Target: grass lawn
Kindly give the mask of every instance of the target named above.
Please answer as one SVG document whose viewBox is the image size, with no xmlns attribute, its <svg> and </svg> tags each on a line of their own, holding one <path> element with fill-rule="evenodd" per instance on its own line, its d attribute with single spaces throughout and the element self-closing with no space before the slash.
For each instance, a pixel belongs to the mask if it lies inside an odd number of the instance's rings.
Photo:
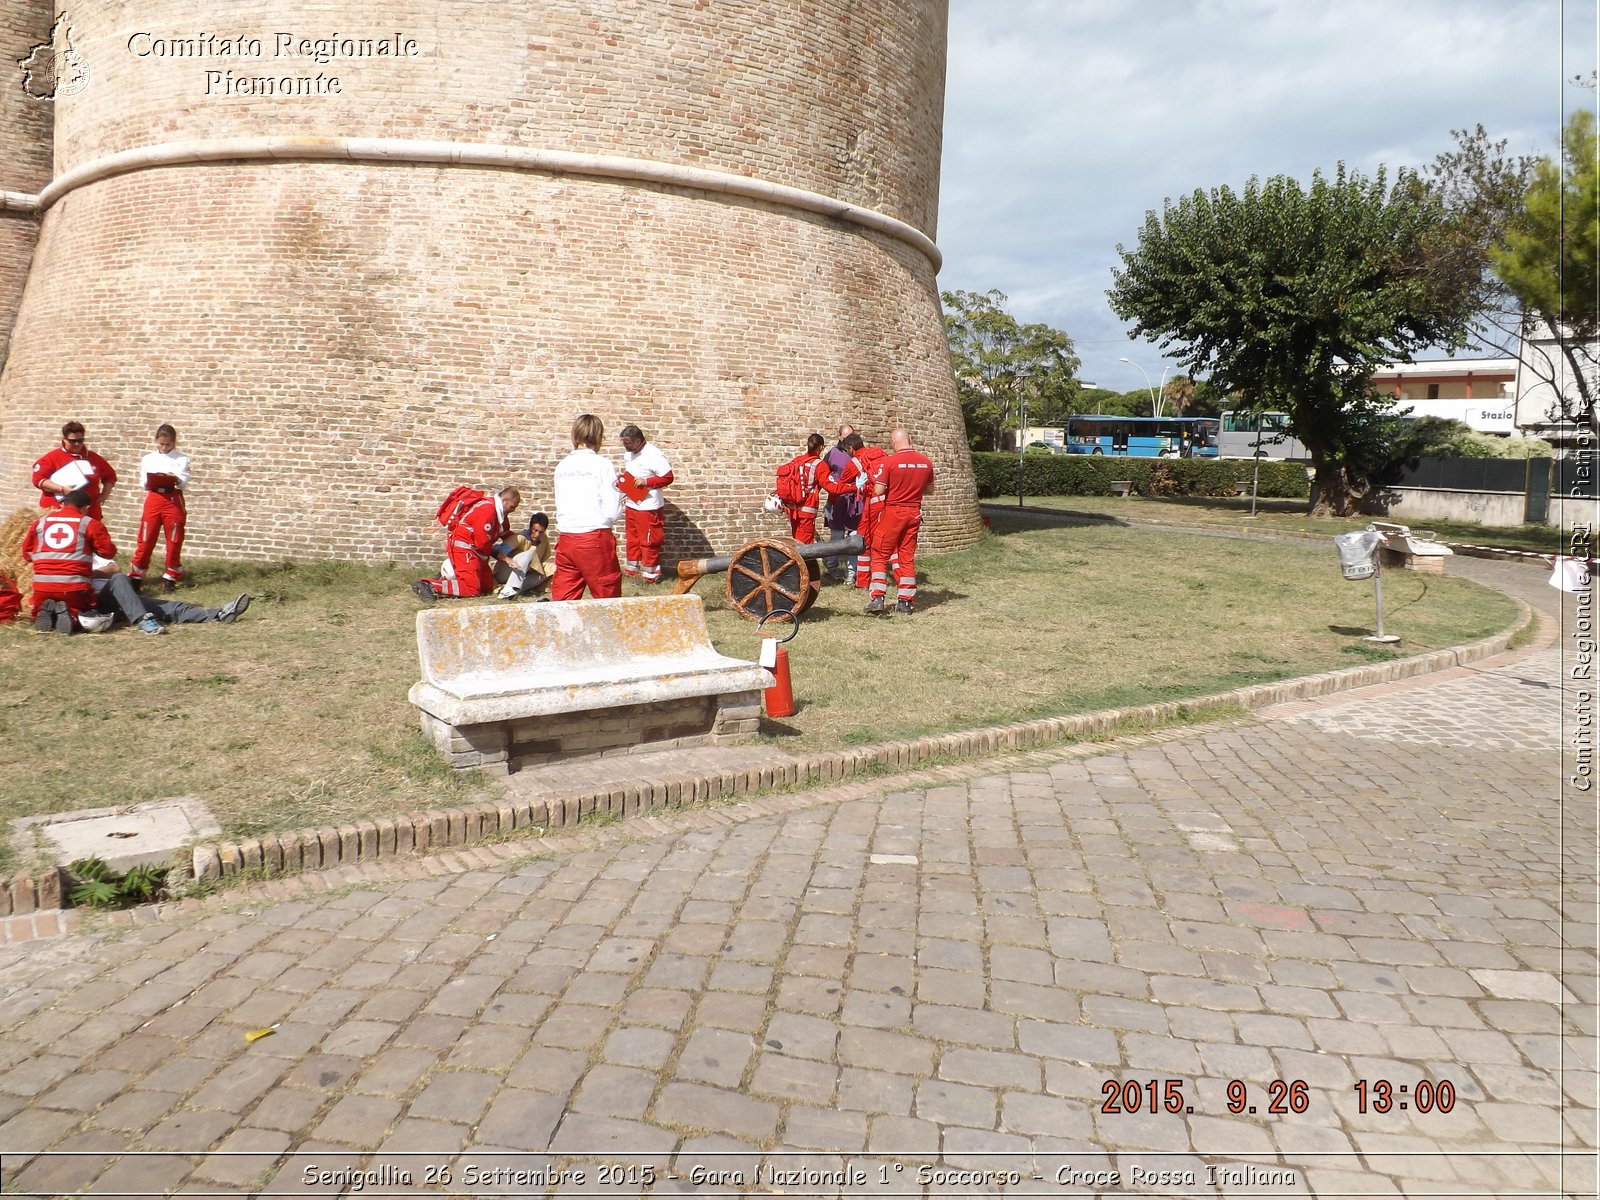
<svg viewBox="0 0 1600 1200">
<path fill-rule="evenodd" d="M 208 803 L 232 836 L 457 804 L 492 782 L 453 776 L 424 742 L 405 692 L 417 677 L 410 569 L 331 563 L 269 565 L 192 563 L 186 600 L 213 605 L 244 589 L 257 598 L 237 624 L 178 627 L 159 638 L 124 629 L 102 637 L 39 635 L 22 623 L 0 627 L 0 819 L 190 795 Z M 912 618 L 864 616 L 864 592 L 828 586 L 789 646 L 799 713 L 763 732 L 785 748 L 806 749 L 865 743 L 1030 717 L 1187 696 L 1358 663 L 1392 653 L 1358 640 L 1373 622 L 1372 587 L 1343 581 L 1331 547 L 1251 542 L 1114 527 L 1015 528 L 999 517 L 995 532 L 968 551 L 925 560 L 919 610 Z M 1386 624 L 1410 653 L 1468 641 L 1506 627 L 1516 614 L 1510 599 L 1463 581 L 1396 572 L 1386 575 Z M 720 575 L 700 582 L 714 641 L 727 654 L 754 659 L 755 631 L 727 607 Z"/>
<path fill-rule="evenodd" d="M 1118 518 L 1127 522 L 1216 526 L 1233 530 L 1331 536 L 1351 530 L 1364 529 L 1371 519 L 1388 520 L 1435 532 L 1440 540 L 1542 553 L 1569 553 L 1570 540 L 1554 525 L 1486 526 L 1470 522 L 1413 518 L 1399 514 L 1384 518 L 1310 518 L 1306 513 L 1306 500 L 1259 499 L 1256 518 L 1250 517 L 1250 496 L 1238 497 L 1128 497 L 1084 496 L 1026 497 L 1027 506 Z M 1016 503 L 1000 497 L 984 502 L 986 506 Z"/>
</svg>

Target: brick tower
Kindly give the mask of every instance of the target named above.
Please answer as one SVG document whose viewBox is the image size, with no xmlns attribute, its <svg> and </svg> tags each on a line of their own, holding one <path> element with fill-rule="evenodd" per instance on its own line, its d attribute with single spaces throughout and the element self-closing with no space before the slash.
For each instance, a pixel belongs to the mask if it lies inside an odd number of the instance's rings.
<svg viewBox="0 0 1600 1200">
<path fill-rule="evenodd" d="M 930 550 L 967 545 L 980 524 L 936 292 L 934 243 L 944 79 L 946 0 L 766 0 L 740 5 L 688 0 L 233 0 L 65 1 L 53 31 L 75 54 L 71 86 L 41 100 L 11 81 L 1 99 L 0 338 L 11 336 L 0 384 L 0 506 L 32 501 L 27 469 L 69 416 L 85 420 L 94 446 L 129 476 L 158 422 L 171 421 L 195 461 L 190 542 L 193 554 L 419 560 L 438 553 L 433 509 L 454 484 L 516 482 L 533 508 L 549 508 L 551 474 L 577 412 L 599 413 L 614 457 L 619 426 L 635 421 L 674 461 L 667 558 L 726 550 L 787 525 L 758 511 L 777 463 L 848 418 L 871 440 L 903 422 L 942 472 L 923 535 Z M 0 0 L 0 37 L 13 64 L 52 32 L 49 4 Z M 131 543 L 139 496 L 125 487 L 106 513 L 117 540 Z"/>
</svg>

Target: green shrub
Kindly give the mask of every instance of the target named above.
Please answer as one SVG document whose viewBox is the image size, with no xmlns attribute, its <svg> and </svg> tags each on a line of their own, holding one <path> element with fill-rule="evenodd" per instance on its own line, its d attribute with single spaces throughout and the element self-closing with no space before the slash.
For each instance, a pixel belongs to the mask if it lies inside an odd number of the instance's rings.
<svg viewBox="0 0 1600 1200">
<path fill-rule="evenodd" d="M 1111 481 L 1130 481 L 1137 495 L 1224 496 L 1249 492 L 1253 464 L 1250 460 L 1129 458 L 1085 455 L 1023 455 L 1023 491 L 1026 496 L 1111 495 Z M 971 459 L 980 500 L 1017 493 L 1018 463 L 1016 454 L 997 452 L 974 452 Z M 1261 462 L 1258 495 L 1267 498 L 1309 498 L 1309 484 L 1305 468 L 1298 463 Z"/>
</svg>

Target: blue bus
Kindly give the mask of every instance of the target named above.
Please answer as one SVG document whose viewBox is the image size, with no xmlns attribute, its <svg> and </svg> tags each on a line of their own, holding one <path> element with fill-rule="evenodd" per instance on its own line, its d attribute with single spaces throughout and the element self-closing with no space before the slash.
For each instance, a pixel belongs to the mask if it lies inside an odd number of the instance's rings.
<svg viewBox="0 0 1600 1200">
<path fill-rule="evenodd" d="M 1065 432 L 1067 452 L 1073 454 L 1142 457 L 1214 458 L 1218 456 L 1219 419 L 1214 417 L 1138 417 L 1114 415 L 1076 415 L 1068 418 Z"/>
</svg>

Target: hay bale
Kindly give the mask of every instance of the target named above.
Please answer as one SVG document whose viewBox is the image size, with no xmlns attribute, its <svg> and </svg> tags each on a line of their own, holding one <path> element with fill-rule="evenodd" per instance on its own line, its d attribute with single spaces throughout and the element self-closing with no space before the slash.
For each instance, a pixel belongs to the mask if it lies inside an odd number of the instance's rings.
<svg viewBox="0 0 1600 1200">
<path fill-rule="evenodd" d="M 40 510 L 34 506 L 16 509 L 0 523 L 0 574 L 10 579 L 26 597 L 31 588 L 32 572 L 31 565 L 24 560 L 21 549 L 22 543 L 28 529 L 38 517 Z"/>
</svg>

